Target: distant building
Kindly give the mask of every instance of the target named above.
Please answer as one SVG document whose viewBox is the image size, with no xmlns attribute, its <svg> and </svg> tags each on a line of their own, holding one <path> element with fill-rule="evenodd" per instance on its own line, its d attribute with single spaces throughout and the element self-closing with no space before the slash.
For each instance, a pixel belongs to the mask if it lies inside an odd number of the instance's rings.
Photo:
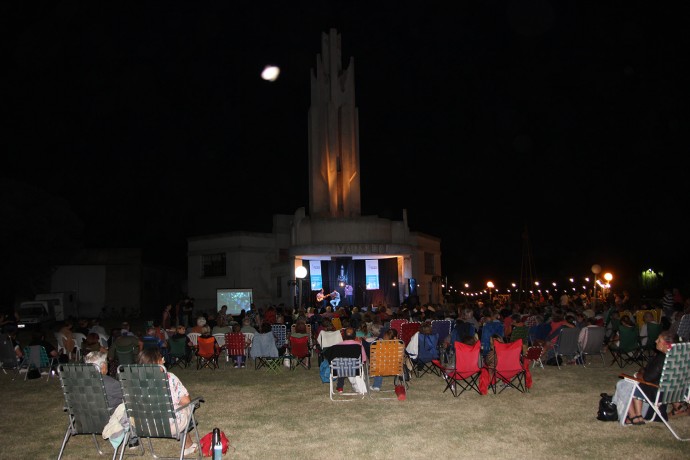
<svg viewBox="0 0 690 460">
<path fill-rule="evenodd" d="M 184 271 L 144 263 L 141 249 L 121 249 L 91 249 L 82 251 L 75 255 L 69 264 L 60 265 L 56 267 L 45 289 L 46 292 L 74 292 L 76 296 L 76 304 L 79 317 L 92 318 L 98 317 L 123 319 L 141 317 L 159 320 L 164 304 L 178 301 L 183 290 Z"/>
<path fill-rule="evenodd" d="M 292 215 L 274 215 L 272 233 L 235 232 L 188 238 L 188 294 L 195 299 L 195 309 L 216 311 L 218 289 L 251 289 L 256 307 L 275 304 L 312 306 L 316 304 L 316 294 L 321 286 L 327 294 L 337 289 L 344 299 L 344 285 L 351 284 L 354 288 L 354 303 L 361 306 L 382 305 L 397 306 L 411 296 L 423 303 L 442 303 L 440 238 L 409 231 L 405 209 L 401 221 L 361 215 L 358 115 L 355 104 L 353 63 L 342 70 L 340 35 L 333 29 L 327 34 L 322 34 L 322 54 L 317 56 L 317 64 L 311 75 L 311 106 L 309 112 L 309 216 L 302 207 Z M 307 275 L 302 281 L 302 294 L 297 293 L 300 283 L 294 272 L 300 266 L 306 267 Z"/>
</svg>

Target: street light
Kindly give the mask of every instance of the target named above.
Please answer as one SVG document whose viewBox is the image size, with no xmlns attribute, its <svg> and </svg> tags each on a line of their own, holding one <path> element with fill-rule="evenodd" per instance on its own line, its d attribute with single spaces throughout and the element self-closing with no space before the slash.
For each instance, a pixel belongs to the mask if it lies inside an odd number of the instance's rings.
<svg viewBox="0 0 690 460">
<path fill-rule="evenodd" d="M 298 308 L 301 308 L 302 304 L 302 283 L 303 279 L 307 276 L 307 269 L 303 266 L 301 265 L 295 268 L 295 275 L 299 282 L 299 297 Z"/>
<path fill-rule="evenodd" d="M 494 283 L 492 281 L 488 281 L 487 284 L 487 286 L 489 290 L 489 301 L 491 301 L 492 300 L 491 291 L 494 287 Z"/>
<path fill-rule="evenodd" d="M 592 305 L 593 309 L 596 308 L 596 301 L 597 299 L 596 294 L 597 276 L 601 271 L 602 269 L 600 265 L 596 264 L 594 264 L 591 268 L 591 270 L 594 275 L 594 281 L 593 286 L 594 284 L 593 293 L 593 298 Z"/>
</svg>

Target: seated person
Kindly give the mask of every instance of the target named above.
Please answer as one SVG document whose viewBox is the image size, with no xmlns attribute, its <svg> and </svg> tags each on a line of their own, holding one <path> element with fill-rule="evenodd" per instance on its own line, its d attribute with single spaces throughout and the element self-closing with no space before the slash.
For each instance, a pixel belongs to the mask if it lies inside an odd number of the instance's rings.
<svg viewBox="0 0 690 460">
<path fill-rule="evenodd" d="M 648 361 L 647 365 L 634 374 L 634 377 L 643 379 L 645 382 L 657 385 L 660 380 L 666 356 L 666 354 L 673 344 L 673 335 L 668 331 L 664 331 L 659 334 L 656 343 L 656 348 L 658 353 Z M 648 417 L 643 417 L 642 412 L 643 399 L 636 398 L 644 398 L 639 389 L 636 389 L 631 402 L 625 422 L 626 425 L 640 425 L 645 424 L 644 418 L 652 418 L 648 411 Z M 648 385 L 641 383 L 640 388 L 651 401 L 655 400 L 658 387 Z M 659 410 L 666 419 L 666 405 L 662 405 Z M 654 414 L 653 410 L 649 410 Z"/>
<path fill-rule="evenodd" d="M 108 370 L 107 353 L 103 351 L 91 351 L 86 354 L 84 358 L 84 363 L 93 365 L 102 373 L 107 398 L 108 408 L 111 416 L 117 406 L 123 402 L 123 396 L 121 386 L 119 381 L 111 376 L 107 375 Z"/>
<path fill-rule="evenodd" d="M 343 337 L 344 340 L 337 344 L 327 347 L 323 352 L 323 357 L 330 362 L 335 358 L 356 358 L 361 357 L 363 363 L 367 361 L 367 356 L 363 346 L 360 341 L 356 340 L 356 331 L 351 327 L 347 327 L 344 332 Z M 344 384 L 345 377 L 338 377 L 336 388 L 339 393 L 342 393 Z"/>
<path fill-rule="evenodd" d="M 331 298 L 330 303 L 333 308 L 338 307 L 338 306 L 340 302 L 340 295 L 338 291 L 336 290 L 334 290 L 331 294 Z"/>
<path fill-rule="evenodd" d="M 197 318 L 196 322 L 196 326 L 192 327 L 190 332 L 195 333 L 202 333 L 202 329 L 207 323 L 207 321 L 205 317 L 201 316 Z"/>
<path fill-rule="evenodd" d="M 397 331 L 396 329 L 387 329 L 379 340 L 378 338 L 374 341 L 383 340 L 398 340 Z M 371 390 L 376 392 L 380 391 L 382 386 L 383 380 L 383 376 L 375 376 L 373 380 L 373 384 L 372 385 Z"/>
<path fill-rule="evenodd" d="M 245 317 L 242 322 L 241 332 L 245 333 L 249 333 L 256 334 L 259 332 L 251 325 L 251 320 L 249 317 Z"/>
<path fill-rule="evenodd" d="M 107 349 L 102 346 L 98 333 L 91 332 L 86 335 L 86 338 L 82 344 L 82 353 L 84 356 L 93 351 L 102 351 L 107 352 Z"/>
<path fill-rule="evenodd" d="M 643 318 L 644 324 L 640 328 L 640 338 L 641 344 L 644 348 L 647 344 L 648 332 L 648 324 L 657 324 L 654 317 L 653 313 L 649 311 L 644 313 Z"/>
<path fill-rule="evenodd" d="M 244 361 L 244 355 L 229 355 L 228 358 L 230 359 L 234 359 L 235 363 L 234 368 L 246 368 Z M 237 333 L 242 333 L 240 324 L 236 322 L 232 325 L 232 331 L 230 332 Z M 246 350 L 248 343 L 245 335 L 245 350 Z"/>
<path fill-rule="evenodd" d="M 34 331 L 32 334 L 32 340 L 29 344 L 29 346 L 37 345 L 42 346 L 45 350 L 49 358 L 53 358 L 57 359 L 59 356 L 57 350 L 53 344 L 45 340 L 45 332 L 41 330 L 39 331 Z"/>
<path fill-rule="evenodd" d="M 191 400 L 188 390 L 184 386 L 176 375 L 171 372 L 167 372 L 167 376 L 171 393 L 173 405 L 176 410 L 180 407 L 189 404 Z M 163 365 L 164 361 L 163 357 L 157 349 L 149 348 L 141 351 L 138 356 L 138 364 L 158 364 Z M 175 412 L 178 427 L 186 427 L 188 423 L 191 412 L 193 407 L 189 406 L 183 410 Z M 185 439 L 185 448 L 183 454 L 186 457 L 195 454 L 198 447 L 193 441 L 189 432 Z M 176 429 L 175 420 L 170 419 L 171 429 L 174 433 Z M 208 328 L 208 334 L 210 337 L 210 327 L 204 326 Z"/>
</svg>

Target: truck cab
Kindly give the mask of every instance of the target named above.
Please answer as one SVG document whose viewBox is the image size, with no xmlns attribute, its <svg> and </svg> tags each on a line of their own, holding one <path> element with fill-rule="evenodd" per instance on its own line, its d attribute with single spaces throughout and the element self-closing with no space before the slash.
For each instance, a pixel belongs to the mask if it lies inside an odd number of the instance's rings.
<svg viewBox="0 0 690 460">
<path fill-rule="evenodd" d="M 33 301 L 27 301 L 21 303 L 18 310 L 19 316 L 19 324 L 29 326 L 27 327 L 44 325 L 53 322 L 55 319 L 51 307 L 47 301 L 35 300 Z"/>
</svg>

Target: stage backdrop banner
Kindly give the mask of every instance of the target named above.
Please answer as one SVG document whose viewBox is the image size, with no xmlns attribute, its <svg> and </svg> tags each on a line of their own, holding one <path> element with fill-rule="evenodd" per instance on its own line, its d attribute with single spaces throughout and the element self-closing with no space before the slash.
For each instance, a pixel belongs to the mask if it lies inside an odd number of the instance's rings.
<svg viewBox="0 0 690 460">
<path fill-rule="evenodd" d="M 378 260 L 365 260 L 366 290 L 372 290 L 379 289 L 379 277 Z"/>
<path fill-rule="evenodd" d="M 311 290 L 316 291 L 320 290 L 323 286 L 322 285 L 323 279 L 322 281 L 321 260 L 309 260 L 310 272 Z"/>
</svg>

